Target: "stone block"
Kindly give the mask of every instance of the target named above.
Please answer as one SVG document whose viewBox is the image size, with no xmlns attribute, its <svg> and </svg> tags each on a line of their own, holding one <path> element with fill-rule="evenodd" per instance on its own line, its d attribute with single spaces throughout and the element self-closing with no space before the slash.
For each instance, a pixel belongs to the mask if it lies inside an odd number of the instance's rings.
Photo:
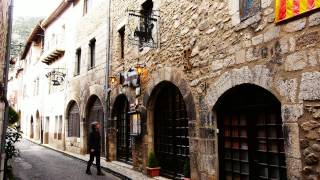
<svg viewBox="0 0 320 180">
<path fill-rule="evenodd" d="M 308 52 L 308 62 L 309 66 L 313 66 L 313 67 L 318 65 L 318 56 L 319 58 L 318 53 L 319 50 L 315 50 L 313 49 L 309 51 Z"/>
<path fill-rule="evenodd" d="M 320 24 L 320 12 L 315 12 L 315 13 L 309 16 L 309 26 L 315 26 Z"/>
<path fill-rule="evenodd" d="M 307 66 L 307 59 L 308 61 L 307 55 L 305 51 L 300 51 L 302 52 L 298 52 L 288 55 L 284 65 L 286 71 L 293 71 L 300 70 Z"/>
<path fill-rule="evenodd" d="M 231 15 L 235 14 L 239 12 L 239 0 L 228 0 L 229 14 L 230 15 Z"/>
<path fill-rule="evenodd" d="M 272 2 L 272 0 L 261 0 L 261 8 L 266 8 L 270 6 Z"/>
<path fill-rule="evenodd" d="M 301 158 L 300 148 L 299 133 L 299 128 L 297 123 L 284 123 L 283 128 L 284 139 L 285 149 L 287 157 L 296 158 Z"/>
<path fill-rule="evenodd" d="M 320 72 L 305 72 L 307 73 L 303 73 L 302 76 L 300 87 L 299 99 L 304 100 L 319 100 L 320 98 Z"/>
<path fill-rule="evenodd" d="M 306 25 L 306 18 L 301 18 L 299 19 L 298 19 L 294 21 L 292 21 L 286 24 L 283 29 L 286 32 L 294 32 L 302 30 Z"/>
<path fill-rule="evenodd" d="M 314 31 L 312 32 L 306 33 L 301 35 L 296 38 L 296 45 L 298 49 L 304 48 L 317 45 L 320 41 L 320 37 L 318 31 Z"/>
<path fill-rule="evenodd" d="M 298 83 L 296 78 L 292 79 L 280 79 L 276 81 L 276 87 L 281 96 L 283 96 L 287 101 L 291 102 L 295 102 L 297 91 Z"/>
<path fill-rule="evenodd" d="M 320 123 L 316 121 L 310 120 L 312 121 L 308 121 L 301 124 L 301 128 L 305 131 L 309 131 L 320 127 Z"/>
<path fill-rule="evenodd" d="M 301 178 L 302 164 L 301 159 L 287 157 L 286 159 L 287 171 L 287 176 L 291 178 L 288 179 L 293 180 L 300 180 Z"/>
<path fill-rule="evenodd" d="M 287 123 L 290 122 L 297 122 L 299 118 L 303 115 L 303 105 L 301 104 L 298 104 L 294 105 L 283 105 L 281 108 L 281 113 L 283 122 Z"/>
<path fill-rule="evenodd" d="M 242 49 L 236 52 L 235 53 L 235 64 L 241 64 L 245 62 L 246 58 L 246 53 L 245 49 Z"/>
<path fill-rule="evenodd" d="M 261 35 L 258 35 L 252 38 L 252 45 L 257 45 L 262 43 L 263 41 L 263 34 L 259 34 Z"/>
<path fill-rule="evenodd" d="M 264 42 L 267 42 L 279 37 L 280 33 L 280 27 L 278 26 L 271 26 L 264 34 Z"/>
<path fill-rule="evenodd" d="M 223 68 L 224 64 L 224 63 L 223 59 L 219 60 L 216 60 L 212 62 L 212 66 L 211 67 L 212 71 L 216 71 Z"/>
</svg>

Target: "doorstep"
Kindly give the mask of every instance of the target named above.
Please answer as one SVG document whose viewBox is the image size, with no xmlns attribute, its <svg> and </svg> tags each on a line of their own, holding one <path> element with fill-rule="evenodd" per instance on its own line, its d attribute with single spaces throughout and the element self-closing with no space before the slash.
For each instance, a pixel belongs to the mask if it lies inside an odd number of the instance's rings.
<svg viewBox="0 0 320 180">
<path fill-rule="evenodd" d="M 133 166 L 117 161 L 110 161 L 112 162 L 105 161 L 105 158 L 101 158 L 102 161 L 100 163 L 102 168 L 107 171 L 107 172 L 112 174 L 123 179 L 142 180 L 156 180 L 154 179 L 161 180 L 168 180 L 167 178 L 161 177 L 157 177 L 151 178 L 147 176 L 140 172 L 133 170 Z M 37 141 L 28 138 L 24 138 L 27 140 L 36 144 L 49 148 L 53 150 L 64 154 L 70 157 L 76 158 L 80 160 L 88 162 L 87 161 L 89 160 L 89 156 L 88 154 L 84 155 L 82 155 L 65 151 L 58 149 L 55 148 L 47 144 L 42 144 Z"/>
</svg>

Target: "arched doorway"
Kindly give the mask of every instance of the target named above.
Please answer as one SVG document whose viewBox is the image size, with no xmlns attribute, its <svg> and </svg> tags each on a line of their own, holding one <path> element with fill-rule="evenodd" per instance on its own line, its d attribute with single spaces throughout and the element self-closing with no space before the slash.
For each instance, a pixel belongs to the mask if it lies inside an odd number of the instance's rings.
<svg viewBox="0 0 320 180">
<path fill-rule="evenodd" d="M 113 111 L 112 116 L 116 123 L 116 127 L 117 131 L 116 135 L 117 153 L 117 160 L 120 161 L 131 164 L 132 162 L 132 148 L 131 144 L 130 127 L 129 114 L 128 116 L 129 107 L 129 103 L 125 95 L 120 95 L 116 100 L 113 107 Z"/>
<path fill-rule="evenodd" d="M 74 101 L 72 101 L 70 107 L 68 111 L 67 117 L 68 121 L 68 137 L 80 137 L 80 115 L 79 108 L 76 102 Z"/>
<path fill-rule="evenodd" d="M 185 103 L 181 94 L 178 88 L 173 84 L 169 82 L 163 82 L 157 86 L 159 91 L 157 95 L 154 106 L 154 143 L 155 153 L 161 167 L 161 175 L 166 177 L 173 178 L 179 178 L 183 176 L 183 168 L 185 163 L 189 157 L 189 148 L 188 125 L 188 117 Z"/>
<path fill-rule="evenodd" d="M 282 129 L 281 108 L 280 102 L 268 91 L 260 87 L 249 84 L 245 84 L 234 87 L 222 95 L 219 99 L 214 109 L 217 115 L 219 132 L 218 136 L 219 146 L 218 150 L 219 154 L 219 180 L 240 179 L 248 180 L 265 179 L 273 179 L 282 180 L 287 179 L 286 170 L 283 133 Z"/>
<path fill-rule="evenodd" d="M 33 139 L 34 137 L 34 125 L 33 116 L 31 116 L 30 125 L 30 138 Z"/>
<path fill-rule="evenodd" d="M 101 141 L 101 155 L 104 156 L 105 156 L 105 145 L 104 126 L 104 113 L 102 104 L 100 100 L 97 96 L 94 95 L 89 98 L 87 106 L 87 115 L 86 117 L 88 125 L 87 128 L 88 136 L 91 131 L 91 127 L 90 124 L 95 121 L 100 122 L 101 128 L 100 127 Z M 89 138 L 89 137 L 90 136 L 86 137 Z"/>
</svg>

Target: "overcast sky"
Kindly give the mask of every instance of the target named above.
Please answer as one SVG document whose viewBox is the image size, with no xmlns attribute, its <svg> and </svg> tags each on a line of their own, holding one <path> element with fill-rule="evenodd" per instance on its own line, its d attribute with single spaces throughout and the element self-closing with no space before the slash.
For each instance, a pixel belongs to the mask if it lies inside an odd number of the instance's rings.
<svg viewBox="0 0 320 180">
<path fill-rule="evenodd" d="M 37 17 L 45 17 L 49 15 L 58 5 L 62 0 L 14 0 L 14 8 L 13 13 L 14 17 L 24 16 Z"/>
</svg>

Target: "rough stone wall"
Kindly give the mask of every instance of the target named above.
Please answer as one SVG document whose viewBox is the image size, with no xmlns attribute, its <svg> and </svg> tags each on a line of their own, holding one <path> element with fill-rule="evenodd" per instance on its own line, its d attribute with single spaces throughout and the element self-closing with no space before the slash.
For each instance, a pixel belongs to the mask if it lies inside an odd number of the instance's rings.
<svg viewBox="0 0 320 180">
<path fill-rule="evenodd" d="M 146 64 L 146 71 L 142 78 L 142 94 L 146 93 L 148 87 L 154 87 L 156 81 L 154 76 L 165 67 L 174 68 L 176 72 L 182 73 L 190 88 L 196 105 L 196 122 L 189 127 L 195 131 L 190 134 L 190 146 L 192 179 L 217 179 L 218 163 L 217 145 L 215 132 L 216 126 L 214 114 L 214 106 L 219 97 L 230 88 L 243 83 L 251 83 L 265 88 L 275 95 L 281 103 L 284 132 L 287 136 L 285 143 L 287 167 L 287 172 L 289 179 L 300 179 L 312 177 L 320 178 L 318 170 L 320 166 L 318 162 L 319 155 L 316 147 L 320 136 L 316 131 L 319 126 L 317 117 L 320 94 L 319 76 L 320 58 L 319 44 L 320 36 L 320 12 L 316 11 L 278 24 L 274 24 L 274 0 L 261 0 L 261 9 L 258 13 L 244 21 L 240 21 L 238 0 L 225 0 L 219 1 L 197 0 L 178 1 L 170 0 L 164 1 L 154 0 L 157 9 L 161 10 L 161 20 L 160 27 L 161 43 L 160 48 L 154 49 L 145 48 L 142 52 L 138 52 L 138 47 L 128 44 L 128 38 L 125 42 L 125 59 L 120 59 L 120 43 L 118 31 L 121 26 L 128 25 L 126 9 L 141 10 L 142 0 L 131 0 L 129 1 L 118 1 L 112 4 L 112 24 L 113 30 L 112 71 L 114 75 L 135 66 L 137 62 Z M 114 84 L 112 91 L 116 91 L 110 98 L 114 99 L 121 93 L 119 84 Z M 144 140 L 136 146 L 143 144 L 149 144 L 148 140 Z M 145 156 L 136 157 L 145 162 Z M 138 98 L 141 105 L 143 100 L 141 96 Z M 125 92 L 134 90 L 124 88 Z M 126 36 L 130 32 L 126 29 Z M 127 99 L 135 99 L 133 96 Z M 141 151 L 145 149 L 137 148 Z"/>
<path fill-rule="evenodd" d="M 5 63 L 5 57 L 7 52 L 6 51 L 7 46 L 8 20 L 9 16 L 8 9 L 10 1 L 6 0 L 0 0 L 0 65 L 0 84 L 4 85 L 3 84 L 4 69 Z M 1 136 L 2 134 L 3 124 L 4 118 L 5 104 L 1 99 L 0 106 L 0 134 Z M 3 167 L 4 161 L 4 154 L 1 154 L 1 165 L 0 163 L 1 168 L 1 172 L 2 172 L 4 165 Z M 0 173 L 0 178 L 3 179 L 3 173 Z M 1 146 L 3 142 L 0 142 L 0 144 Z M 3 138 L 0 136 L 0 140 L 1 139 Z"/>
</svg>

